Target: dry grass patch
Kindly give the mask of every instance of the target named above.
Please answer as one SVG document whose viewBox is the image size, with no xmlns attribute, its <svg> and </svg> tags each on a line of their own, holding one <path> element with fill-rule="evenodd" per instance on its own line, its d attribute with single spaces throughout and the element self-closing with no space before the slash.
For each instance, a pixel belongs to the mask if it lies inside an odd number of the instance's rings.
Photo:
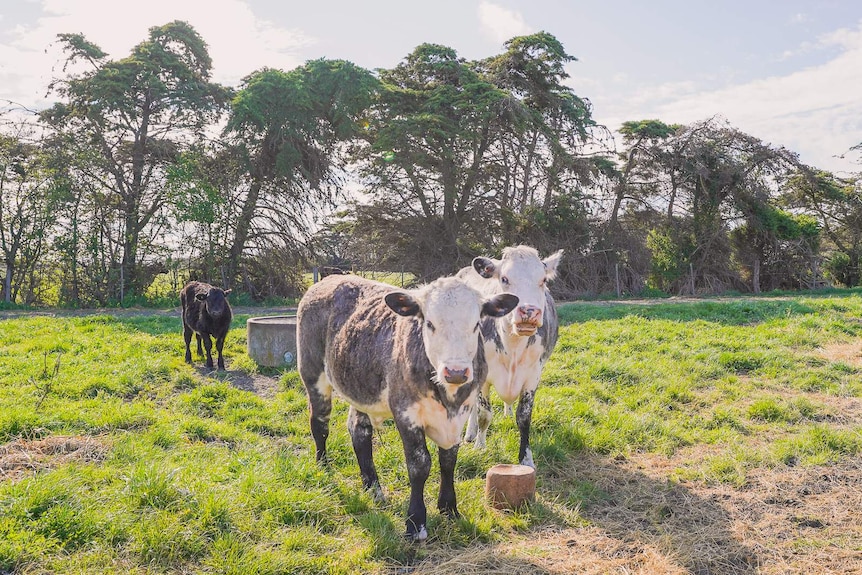
<svg viewBox="0 0 862 575">
<path fill-rule="evenodd" d="M 108 449 L 104 439 L 90 436 L 53 436 L 36 440 L 18 439 L 0 446 L 0 480 L 17 480 L 33 472 L 45 469 L 55 468 L 74 461 L 83 462 L 102 461 Z"/>
<path fill-rule="evenodd" d="M 832 362 L 841 362 L 853 367 L 862 367 L 862 341 L 858 340 L 854 340 L 849 342 L 836 342 L 825 346 L 817 350 L 817 356 Z"/>
</svg>

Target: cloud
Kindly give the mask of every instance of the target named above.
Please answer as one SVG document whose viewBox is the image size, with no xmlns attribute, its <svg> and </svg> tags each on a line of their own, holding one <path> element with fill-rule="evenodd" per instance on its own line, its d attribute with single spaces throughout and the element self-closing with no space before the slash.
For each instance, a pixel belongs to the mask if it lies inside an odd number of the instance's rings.
<svg viewBox="0 0 862 575">
<path fill-rule="evenodd" d="M 62 73 L 62 55 L 55 42 L 58 33 L 81 33 L 116 59 L 125 57 L 134 45 L 146 39 L 149 28 L 175 20 L 188 21 L 208 44 L 213 64 L 214 81 L 236 86 L 241 78 L 263 66 L 290 69 L 302 63 L 297 51 L 315 41 L 301 31 L 283 28 L 256 17 L 244 0 L 150 0 L 144 3 L 122 3 L 122 8 L 114 0 L 40 0 L 41 13 L 34 23 L 3 29 L 0 22 L 0 38 L 6 38 L 0 49 L 0 99 L 9 99 L 31 107 L 41 107 L 47 104 L 44 98 L 47 86 L 53 75 Z"/>
<path fill-rule="evenodd" d="M 786 75 L 770 77 L 713 91 L 703 91 L 688 83 L 678 83 L 639 87 L 630 91 L 635 95 L 610 101 L 603 109 L 605 116 L 596 118 L 615 130 L 626 120 L 657 118 L 668 123 L 692 123 L 717 115 L 724 116 L 735 127 L 765 141 L 798 152 L 803 162 L 840 173 L 859 171 L 859 165 L 848 159 L 840 158 L 850 147 L 862 142 L 862 100 L 858 97 L 862 90 L 862 21 L 855 29 L 841 29 L 820 38 L 820 45 L 839 47 L 840 51 L 831 59 L 823 64 L 802 69 Z"/>
<path fill-rule="evenodd" d="M 536 31 L 526 23 L 520 12 L 510 10 L 492 2 L 484 0 L 479 4 L 478 12 L 482 33 L 491 40 L 500 44 L 514 37 L 531 34 Z"/>
</svg>

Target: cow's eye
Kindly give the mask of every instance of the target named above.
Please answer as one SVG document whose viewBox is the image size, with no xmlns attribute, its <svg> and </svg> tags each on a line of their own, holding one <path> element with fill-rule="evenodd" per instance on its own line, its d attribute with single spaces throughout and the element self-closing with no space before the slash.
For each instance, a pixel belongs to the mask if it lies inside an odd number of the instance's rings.
<svg viewBox="0 0 862 575">
<path fill-rule="evenodd" d="M 509 279 L 505 276 L 504 275 L 501 279 L 502 284 L 505 285 L 509 285 Z"/>
<path fill-rule="evenodd" d="M 426 326 L 429 330 L 433 331 L 436 329 L 431 321 L 426 321 Z"/>
</svg>

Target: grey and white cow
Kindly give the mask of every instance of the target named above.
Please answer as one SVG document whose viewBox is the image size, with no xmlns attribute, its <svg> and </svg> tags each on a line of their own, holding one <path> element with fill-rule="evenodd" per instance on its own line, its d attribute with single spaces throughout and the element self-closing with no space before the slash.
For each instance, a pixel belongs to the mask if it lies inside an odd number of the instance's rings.
<svg viewBox="0 0 862 575">
<path fill-rule="evenodd" d="M 519 304 L 515 312 L 505 317 L 484 319 L 482 326 L 489 371 L 485 384 L 481 387 L 476 407 L 471 414 L 465 436 L 466 441 L 474 441 L 477 447 L 484 447 L 488 428 L 492 418 L 489 390 L 491 384 L 505 403 L 507 413 L 511 413 L 511 406 L 517 400 L 516 422 L 520 433 L 520 442 L 518 459 L 521 464 L 535 467 L 529 443 L 529 438 L 534 398 L 542 370 L 558 340 L 558 323 L 554 300 L 546 285 L 554 276 L 563 253 L 562 249 L 542 261 L 536 249 L 528 246 L 505 247 L 500 260 L 477 256 L 471 266 L 457 272 L 459 277 L 488 297 L 503 293 L 510 293 L 519 297 Z"/>
<path fill-rule="evenodd" d="M 463 281 L 444 277 L 416 290 L 400 291 L 391 286 L 350 275 L 329 277 L 310 287 L 298 305 L 297 318 L 298 369 L 308 394 L 312 430 L 318 461 L 325 460 L 333 389 L 351 404 L 347 422 L 364 487 L 383 497 L 372 455 L 372 429 L 386 419 L 393 418 L 403 444 L 411 491 L 406 523 L 408 536 L 418 541 L 427 537 L 424 486 L 432 466 L 425 436 L 438 444 L 441 482 L 437 506 L 441 512 L 454 516 L 458 514 L 454 486 L 454 470 L 462 430 L 488 371 L 481 342 L 480 323 L 482 316 L 501 317 L 516 307 L 518 298 L 507 293 L 486 299 Z"/>
</svg>

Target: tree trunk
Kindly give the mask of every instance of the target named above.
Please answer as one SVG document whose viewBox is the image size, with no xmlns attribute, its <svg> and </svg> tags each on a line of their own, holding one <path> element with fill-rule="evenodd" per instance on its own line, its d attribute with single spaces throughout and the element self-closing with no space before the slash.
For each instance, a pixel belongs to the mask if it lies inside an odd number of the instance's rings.
<svg viewBox="0 0 862 575">
<path fill-rule="evenodd" d="M 224 288 L 231 288 L 234 281 L 238 274 L 241 258 L 245 249 L 251 227 L 251 223 L 257 210 L 257 205 L 261 189 L 261 183 L 259 178 L 256 178 L 250 187 L 244 204 L 243 205 L 237 222 L 235 235 L 228 255 L 226 280 Z"/>
<path fill-rule="evenodd" d="M 760 266 L 761 262 L 759 256 L 756 256 L 753 263 L 752 280 L 752 286 L 754 294 L 761 294 L 760 279 Z"/>
<path fill-rule="evenodd" d="M 4 291 L 4 299 L 6 303 L 11 303 L 11 283 L 14 266 L 13 262 L 7 258 L 6 261 L 6 271 L 4 279 L 4 283 L 3 287 Z"/>
</svg>

